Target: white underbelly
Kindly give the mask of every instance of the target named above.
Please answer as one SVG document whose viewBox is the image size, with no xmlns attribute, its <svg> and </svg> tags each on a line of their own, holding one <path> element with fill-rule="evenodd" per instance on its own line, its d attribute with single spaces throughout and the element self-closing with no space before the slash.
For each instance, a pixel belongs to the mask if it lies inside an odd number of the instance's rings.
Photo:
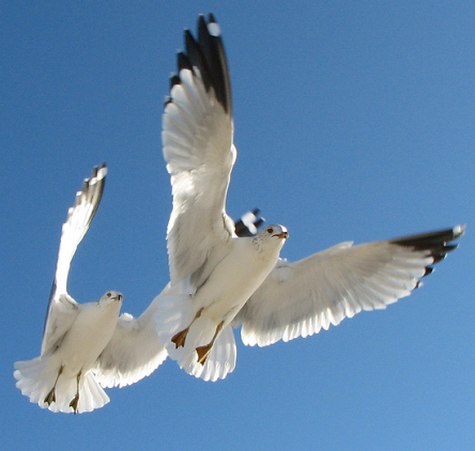
<svg viewBox="0 0 475 451">
<path fill-rule="evenodd" d="M 232 321 L 232 320 L 250 297 L 262 283 L 275 265 L 275 261 L 264 261 L 256 257 L 243 260 L 247 263 L 244 266 L 241 260 L 237 260 L 233 258 L 224 259 L 215 269 L 209 278 L 196 294 L 194 300 L 196 312 L 204 307 L 202 314 L 219 322 L 224 320 L 226 324 Z"/>
<path fill-rule="evenodd" d="M 118 316 L 118 308 L 113 305 L 108 308 L 100 308 L 94 304 L 83 304 L 82 308 L 73 324 L 56 353 L 66 373 L 76 374 L 80 371 L 84 372 L 91 369 L 100 354 L 109 342 L 114 332 Z"/>
</svg>

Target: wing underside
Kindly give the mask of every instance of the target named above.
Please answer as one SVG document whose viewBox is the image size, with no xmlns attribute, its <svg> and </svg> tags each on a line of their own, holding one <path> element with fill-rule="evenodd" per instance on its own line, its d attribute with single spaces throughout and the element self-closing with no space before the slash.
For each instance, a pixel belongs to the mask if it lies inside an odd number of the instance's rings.
<svg viewBox="0 0 475 451">
<path fill-rule="evenodd" d="M 225 204 L 230 175 L 235 159 L 231 105 L 231 93 L 226 58 L 218 24 L 211 14 L 207 20 L 201 15 L 198 21 L 198 34 L 196 40 L 189 31 L 185 30 L 185 51 L 178 53 L 178 73 L 171 77 L 170 95 L 166 102 L 162 122 L 162 132 L 163 152 L 171 178 L 173 203 L 167 234 L 171 282 L 176 283 L 190 276 L 192 280 L 203 276 L 196 276 L 196 271 L 202 271 L 202 266 L 212 252 L 214 246 L 224 243 L 234 234 L 234 223 L 225 212 Z"/>
<path fill-rule="evenodd" d="M 236 322 L 242 324 L 241 336 L 245 344 L 265 346 L 280 340 L 288 341 L 301 336 L 308 336 L 338 324 L 346 317 L 351 317 L 363 310 L 384 309 L 388 305 L 409 294 L 420 285 L 421 279 L 431 273 L 434 265 L 443 259 L 447 253 L 456 248 L 453 242 L 463 234 L 464 226 L 457 226 L 451 229 L 355 246 L 350 243 L 343 243 L 294 263 L 280 261 L 271 274 L 249 300 L 238 315 Z"/>
<path fill-rule="evenodd" d="M 62 228 L 56 271 L 49 300 L 45 321 L 41 352 L 42 356 L 56 347 L 64 334 L 70 327 L 77 313 L 77 304 L 67 291 L 68 276 L 72 260 L 80 243 L 87 232 L 100 204 L 104 188 L 107 171 L 105 164 L 94 168 L 91 176 L 84 180 L 81 190 L 77 192 L 74 204 L 68 211 L 67 218 Z"/>
</svg>

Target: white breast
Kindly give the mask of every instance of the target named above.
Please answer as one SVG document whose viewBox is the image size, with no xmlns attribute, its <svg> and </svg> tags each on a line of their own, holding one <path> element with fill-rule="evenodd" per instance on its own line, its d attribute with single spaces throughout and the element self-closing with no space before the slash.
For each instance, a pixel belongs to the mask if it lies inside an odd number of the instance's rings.
<svg viewBox="0 0 475 451">
<path fill-rule="evenodd" d="M 206 306 L 206 316 L 220 321 L 225 317 L 226 324 L 230 322 L 248 299 L 262 283 L 276 264 L 282 244 L 276 240 L 276 246 L 264 249 L 256 244 L 255 238 L 235 238 L 232 244 L 231 251 L 216 267 L 204 285 L 199 289 L 194 298 L 195 308 L 199 309 Z"/>
<path fill-rule="evenodd" d="M 82 304 L 76 319 L 71 328 L 68 332 L 56 353 L 57 357 L 64 366 L 65 370 L 72 374 L 76 374 L 80 371 L 84 372 L 92 367 L 100 354 L 109 342 L 114 332 L 117 322 L 120 306 L 120 302 L 114 302 L 104 306 L 96 302 L 92 303 Z"/>
</svg>

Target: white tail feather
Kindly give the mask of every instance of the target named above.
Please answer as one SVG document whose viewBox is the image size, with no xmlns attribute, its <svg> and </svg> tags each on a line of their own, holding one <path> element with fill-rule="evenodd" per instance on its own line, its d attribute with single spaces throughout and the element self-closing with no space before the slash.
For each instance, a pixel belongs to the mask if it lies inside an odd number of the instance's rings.
<svg viewBox="0 0 475 451">
<path fill-rule="evenodd" d="M 204 366 L 198 363 L 194 365 L 194 371 L 192 374 L 206 381 L 215 381 L 219 379 L 223 379 L 234 370 L 236 362 L 236 346 L 232 328 L 229 324 L 221 332 L 216 340 L 209 356 Z"/>
<path fill-rule="evenodd" d="M 54 357 L 44 358 L 37 358 L 27 361 L 20 361 L 15 363 L 15 369 L 14 376 L 17 380 L 16 386 L 21 390 L 22 394 L 28 397 L 32 403 L 36 403 L 42 408 L 46 408 L 53 412 L 73 413 L 73 409 L 70 404 L 76 393 L 76 377 L 63 374 L 59 376 L 55 391 L 55 396 L 56 400 L 49 405 L 45 402 L 45 398 L 53 387 L 57 377 L 59 366 Z M 79 392 L 78 413 L 87 412 L 102 407 L 109 402 L 109 398 L 97 382 L 92 372 L 90 371 L 80 377 Z"/>
<path fill-rule="evenodd" d="M 233 371 L 236 363 L 236 346 L 231 326 L 226 326 L 218 336 L 204 365 L 198 362 L 196 348 L 210 343 L 218 326 L 218 322 L 208 317 L 204 313 L 197 318 L 194 307 L 189 295 L 175 294 L 162 294 L 160 298 L 156 316 L 156 325 L 159 338 L 165 345 L 170 358 L 176 361 L 180 367 L 188 373 L 207 381 L 214 381 L 225 378 L 227 374 Z M 170 340 L 174 335 L 190 325 L 185 341 L 185 345 L 178 347 Z"/>
<path fill-rule="evenodd" d="M 204 365 L 198 362 L 198 356 L 195 350 L 198 346 L 209 343 L 218 324 L 209 319 L 200 318 L 201 321 L 196 321 L 190 329 L 186 344 L 184 348 L 172 349 L 176 346 L 170 346 L 170 351 L 174 354 L 170 356 L 177 361 L 180 367 L 188 373 L 206 381 L 215 381 L 219 379 L 224 379 L 228 374 L 234 370 L 236 362 L 236 347 L 233 332 L 231 326 L 225 327 L 218 336 Z M 200 333 L 192 334 L 193 330 L 200 328 Z M 207 322 L 206 333 L 202 328 Z M 194 340 L 198 338 L 208 337 L 204 340 Z"/>
</svg>

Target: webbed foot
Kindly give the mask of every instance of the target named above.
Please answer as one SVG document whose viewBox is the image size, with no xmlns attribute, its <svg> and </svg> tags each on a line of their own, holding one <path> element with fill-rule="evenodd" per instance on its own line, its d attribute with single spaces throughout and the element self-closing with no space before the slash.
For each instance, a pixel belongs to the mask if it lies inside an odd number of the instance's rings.
<svg viewBox="0 0 475 451">
<path fill-rule="evenodd" d="M 196 314 L 193 320 L 189 326 L 185 329 L 179 332 L 172 337 L 171 340 L 175 345 L 177 350 L 180 347 L 184 347 L 186 339 L 189 329 L 195 320 L 200 317 L 204 308 L 201 308 Z"/>
<path fill-rule="evenodd" d="M 176 347 L 176 349 L 180 347 L 184 347 L 187 335 L 189 328 L 187 328 L 179 332 L 172 337 L 171 340 L 175 345 Z"/>
<path fill-rule="evenodd" d="M 206 345 L 197 347 L 196 351 L 198 355 L 198 360 L 197 360 L 201 365 L 205 364 L 213 346 L 216 339 L 222 329 L 224 325 L 224 321 L 222 321 L 216 328 L 215 333 L 211 341 L 211 342 Z"/>
<path fill-rule="evenodd" d="M 197 346 L 196 351 L 198 355 L 198 363 L 199 363 L 204 366 L 209 355 L 210 354 L 213 343 L 207 345 L 198 347 Z"/>
</svg>

